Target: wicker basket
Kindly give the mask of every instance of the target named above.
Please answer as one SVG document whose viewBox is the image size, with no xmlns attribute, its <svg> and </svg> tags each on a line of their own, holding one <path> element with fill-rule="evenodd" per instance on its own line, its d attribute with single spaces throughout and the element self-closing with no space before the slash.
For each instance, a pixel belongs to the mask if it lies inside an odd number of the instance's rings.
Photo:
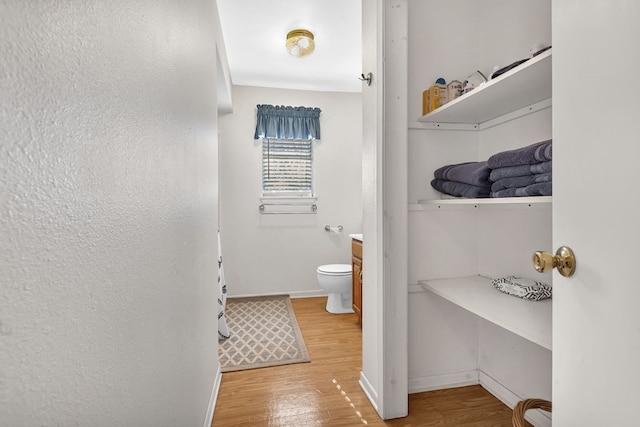
<svg viewBox="0 0 640 427">
<path fill-rule="evenodd" d="M 552 403 L 549 401 L 541 399 L 537 399 L 525 399 L 517 403 L 513 411 L 513 415 L 512 419 L 513 427 L 525 427 L 525 412 L 530 409 L 541 409 L 550 413 L 552 409 Z"/>
</svg>

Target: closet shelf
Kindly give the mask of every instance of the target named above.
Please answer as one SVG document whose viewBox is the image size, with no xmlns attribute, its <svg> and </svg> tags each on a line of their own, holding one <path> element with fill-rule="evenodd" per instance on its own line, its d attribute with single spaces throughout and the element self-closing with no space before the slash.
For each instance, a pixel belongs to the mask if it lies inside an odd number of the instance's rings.
<svg viewBox="0 0 640 427">
<path fill-rule="evenodd" d="M 472 205 L 476 206 L 487 205 L 523 205 L 546 204 L 552 204 L 552 196 L 536 196 L 534 197 L 520 197 L 498 198 L 480 198 L 476 199 L 464 198 L 438 199 L 425 199 L 417 201 L 419 206 L 430 206 L 453 205 Z"/>
<path fill-rule="evenodd" d="M 552 300 L 532 301 L 525 300 L 499 292 L 491 284 L 490 279 L 480 276 L 463 277 L 444 279 L 418 281 L 421 287 L 507 330 L 547 349 L 552 351 Z"/>
<path fill-rule="evenodd" d="M 478 125 L 507 114 L 552 98 L 552 53 L 550 49 L 506 73 L 488 82 L 418 119 L 419 122 L 430 123 L 442 123 L 473 124 Z"/>
</svg>

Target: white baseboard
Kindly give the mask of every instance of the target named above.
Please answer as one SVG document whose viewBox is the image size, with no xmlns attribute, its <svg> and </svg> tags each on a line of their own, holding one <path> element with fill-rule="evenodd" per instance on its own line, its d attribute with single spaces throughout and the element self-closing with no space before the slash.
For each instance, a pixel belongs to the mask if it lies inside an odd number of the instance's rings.
<svg viewBox="0 0 640 427">
<path fill-rule="evenodd" d="M 222 375 L 220 366 L 218 366 L 215 377 L 207 411 L 204 422 L 203 427 L 211 427 L 213 419 L 215 407 L 222 379 Z"/>
<path fill-rule="evenodd" d="M 481 370 L 469 370 L 455 373 L 436 375 L 409 379 L 409 394 L 479 384 L 497 398 L 510 408 L 514 408 L 517 402 L 523 399 L 515 394 L 505 386 Z M 526 414 L 526 418 L 534 427 L 551 427 L 552 420 L 547 412 L 540 410 L 529 410 Z M 366 390 L 362 385 L 362 381 L 363 375 L 361 373 L 361 385 L 367 394 Z"/>
<path fill-rule="evenodd" d="M 300 298 L 323 297 L 327 297 L 327 292 L 323 290 L 319 289 L 319 290 L 306 291 L 302 291 L 290 292 L 289 294 L 291 299 Z"/>
<path fill-rule="evenodd" d="M 454 373 L 434 375 L 423 377 L 413 378 L 409 378 L 409 394 L 435 390 L 459 387 L 479 384 L 478 372 L 476 369 Z"/>
<path fill-rule="evenodd" d="M 327 292 L 323 290 L 319 289 L 317 290 L 304 291 L 282 292 L 269 293 L 251 294 L 229 295 L 228 294 L 228 298 L 234 298 L 257 297 L 278 295 L 289 295 L 291 299 L 300 298 L 323 297 L 327 297 Z"/>
<path fill-rule="evenodd" d="M 380 413 L 378 405 L 378 397 L 377 393 L 363 372 L 361 370 L 360 375 L 359 384 L 361 388 L 367 397 L 377 413 Z"/>
<path fill-rule="evenodd" d="M 484 372 L 479 370 L 479 383 L 484 388 L 510 408 L 514 408 L 517 402 L 523 399 L 515 394 L 502 384 Z M 551 427 L 552 421 L 548 413 L 541 410 L 530 410 L 526 412 L 526 420 L 536 427 Z"/>
</svg>

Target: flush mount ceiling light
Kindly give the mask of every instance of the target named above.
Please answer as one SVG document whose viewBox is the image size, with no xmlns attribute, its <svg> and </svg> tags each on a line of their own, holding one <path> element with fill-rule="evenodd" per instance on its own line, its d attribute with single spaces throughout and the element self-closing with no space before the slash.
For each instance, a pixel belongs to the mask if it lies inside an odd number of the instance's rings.
<svg viewBox="0 0 640 427">
<path fill-rule="evenodd" d="M 298 29 L 288 32 L 286 39 L 286 48 L 290 55 L 297 57 L 304 57 L 312 53 L 315 47 L 314 40 L 314 35 L 310 31 L 302 29 Z"/>
</svg>

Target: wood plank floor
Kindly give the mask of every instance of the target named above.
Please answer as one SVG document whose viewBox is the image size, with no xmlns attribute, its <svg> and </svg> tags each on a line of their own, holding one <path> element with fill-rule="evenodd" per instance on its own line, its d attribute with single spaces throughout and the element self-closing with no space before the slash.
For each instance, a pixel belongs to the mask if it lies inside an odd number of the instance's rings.
<svg viewBox="0 0 640 427">
<path fill-rule="evenodd" d="M 409 417 L 383 422 L 379 417 L 358 385 L 359 374 L 361 370 L 361 333 L 355 314 L 332 315 L 325 311 L 326 298 L 310 298 L 306 299 L 293 299 L 292 303 L 312 362 L 292 365 L 224 373 L 214 415 L 212 427 L 250 427 L 363 426 L 395 426 L 399 427 L 440 426 L 511 427 L 512 411 L 498 400 L 479 386 L 474 386 L 409 395 Z"/>
</svg>

